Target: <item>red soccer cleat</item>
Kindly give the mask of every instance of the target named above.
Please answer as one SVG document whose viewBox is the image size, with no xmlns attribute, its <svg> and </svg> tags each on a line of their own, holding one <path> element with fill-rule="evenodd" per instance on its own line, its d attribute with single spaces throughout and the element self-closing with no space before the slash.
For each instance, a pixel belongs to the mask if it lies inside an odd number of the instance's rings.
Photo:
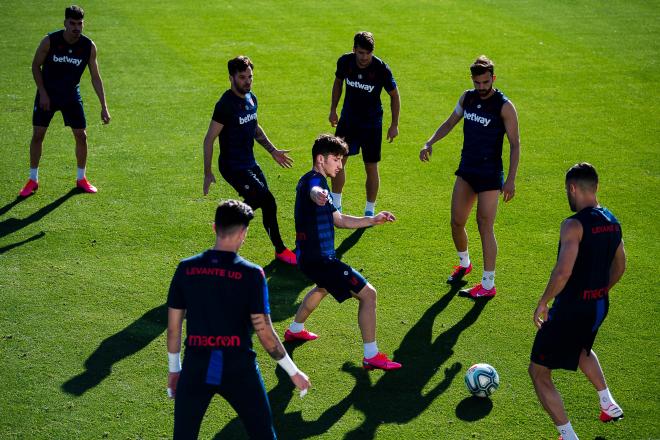
<svg viewBox="0 0 660 440">
<path fill-rule="evenodd" d="M 494 285 L 491 289 L 484 289 L 482 285 L 483 284 L 479 283 L 470 289 L 468 293 L 472 298 L 493 297 L 496 295 L 496 289 Z"/>
<path fill-rule="evenodd" d="M 319 336 L 305 329 L 299 332 L 294 333 L 287 329 L 284 334 L 285 341 L 309 341 L 317 339 Z"/>
<path fill-rule="evenodd" d="M 76 184 L 77 188 L 81 189 L 85 192 L 90 193 L 97 193 L 97 188 L 90 183 L 85 176 L 83 179 L 76 180 Z"/>
<path fill-rule="evenodd" d="M 31 195 L 37 191 L 38 187 L 39 186 L 37 181 L 30 179 L 28 181 L 19 193 L 19 196 L 25 198 Z"/>
<path fill-rule="evenodd" d="M 287 264 L 294 265 L 298 264 L 297 263 L 297 258 L 296 254 L 286 247 L 281 253 L 275 253 L 275 258 Z"/>
<path fill-rule="evenodd" d="M 386 371 L 399 369 L 403 366 L 401 364 L 390 360 L 384 353 L 379 352 L 374 357 L 370 358 L 363 358 L 363 368 L 368 370 L 377 369 L 381 369 Z"/>
<path fill-rule="evenodd" d="M 617 404 L 612 403 L 605 409 L 601 408 L 601 412 L 599 418 L 604 423 L 612 421 L 617 421 L 625 416 L 624 415 L 622 410 Z"/>
<path fill-rule="evenodd" d="M 454 266 L 454 270 L 447 280 L 447 283 L 450 284 L 457 281 L 460 281 L 461 279 L 472 271 L 472 264 L 470 263 L 471 264 L 467 267 L 458 266 Z"/>
</svg>

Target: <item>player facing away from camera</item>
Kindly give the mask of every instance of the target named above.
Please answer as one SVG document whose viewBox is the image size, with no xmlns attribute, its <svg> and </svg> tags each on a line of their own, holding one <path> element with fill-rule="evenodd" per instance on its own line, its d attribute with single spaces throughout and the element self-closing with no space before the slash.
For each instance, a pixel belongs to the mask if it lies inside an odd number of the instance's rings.
<svg viewBox="0 0 660 440">
<path fill-rule="evenodd" d="M 181 261 L 172 280 L 168 296 L 168 320 L 167 343 L 169 365 L 168 384 L 168 395 L 175 399 L 174 418 L 174 439 L 197 439 L 203 417 L 213 396 L 219 393 L 236 410 L 251 439 L 276 439 L 268 399 L 252 345 L 253 330 L 263 347 L 289 375 L 293 383 L 303 392 L 309 388 L 310 383 L 306 375 L 298 370 L 280 341 L 271 324 L 267 284 L 262 268 L 240 257 L 237 253 L 244 241 L 253 212 L 246 203 L 230 200 L 219 204 L 215 216 L 216 241 L 213 248 L 200 254 Z M 182 323 L 185 316 L 187 323 L 183 369 L 180 363 Z"/>
<path fill-rule="evenodd" d="M 292 265 L 296 264 L 296 255 L 284 245 L 280 233 L 277 217 L 277 205 L 275 199 L 268 186 L 265 176 L 255 159 L 253 148 L 255 139 L 281 167 L 291 168 L 293 161 L 288 155 L 289 150 L 279 150 L 271 142 L 257 120 L 257 98 L 251 91 L 253 79 L 253 64 L 247 56 L 239 56 L 228 61 L 230 89 L 225 92 L 216 104 L 209 127 L 203 142 L 204 156 L 204 173 L 203 194 L 207 195 L 211 184 L 216 182 L 212 169 L 213 150 L 215 139 L 219 137 L 220 151 L 218 161 L 221 175 L 238 193 L 253 210 L 262 209 L 263 225 L 275 249 L 275 257 L 279 260 Z"/>
<path fill-rule="evenodd" d="M 597 357 L 592 348 L 597 333 L 608 312 L 610 290 L 620 279 L 625 271 L 626 259 L 620 224 L 612 213 L 599 205 L 596 194 L 598 187 L 598 176 L 593 166 L 587 163 L 580 163 L 569 169 L 566 175 L 565 186 L 570 209 L 577 214 L 565 219 L 561 226 L 559 249 L 556 263 L 544 292 L 539 301 L 533 317 L 534 324 L 539 328 L 532 349 L 529 371 L 537 396 L 555 424 L 563 440 L 573 440 L 578 438 L 569 421 L 560 396 L 552 381 L 552 369 L 563 369 L 575 371 L 579 367 L 596 389 L 599 396 L 601 409 L 600 420 L 606 422 L 623 418 L 623 412 L 611 396 Z M 552 308 L 548 309 L 548 303 L 554 298 Z"/>
<path fill-rule="evenodd" d="M 336 135 L 344 139 L 349 147 L 349 153 L 342 159 L 345 167 L 349 155 L 358 155 L 361 147 L 366 176 L 366 195 L 365 216 L 373 216 L 380 182 L 378 164 L 381 159 L 382 127 L 383 110 L 380 97 L 382 88 L 390 95 L 391 123 L 386 134 L 390 144 L 398 134 L 400 99 L 398 89 L 389 66 L 373 54 L 375 45 L 373 35 L 365 31 L 355 34 L 352 53 L 343 54 L 338 60 L 332 92 L 329 119 L 332 127 L 336 127 Z M 345 183 L 345 171 L 343 167 L 332 179 L 332 197 L 336 208 L 341 212 L 342 191 Z M 342 92 L 344 81 L 346 85 L 346 92 L 340 118 L 338 118 L 337 109 Z"/>
<path fill-rule="evenodd" d="M 71 127 L 76 144 L 75 151 L 77 162 L 77 173 L 76 186 L 87 193 L 96 193 L 97 189 L 86 179 L 86 168 L 88 148 L 87 144 L 86 121 L 80 90 L 80 78 L 88 65 L 92 84 L 101 105 L 101 118 L 104 124 L 109 123 L 111 118 L 107 107 L 103 84 L 99 71 L 96 44 L 82 33 L 84 24 L 84 10 L 74 5 L 65 9 L 64 29 L 50 33 L 40 43 L 32 61 L 32 71 L 37 90 L 33 110 L 33 133 L 30 145 L 30 172 L 29 179 L 19 193 L 19 197 L 27 197 L 36 192 L 39 186 L 38 172 L 45 135 L 55 112 L 61 111 L 65 126 Z"/>
<path fill-rule="evenodd" d="M 515 193 L 515 181 L 520 155 L 518 120 L 515 106 L 500 90 L 492 88 L 496 78 L 492 61 L 482 54 L 470 67 L 474 89 L 465 91 L 461 96 L 454 110 L 421 149 L 419 156 L 421 161 L 429 161 L 432 153 L 432 146 L 447 135 L 460 120 L 464 120 L 463 126 L 464 140 L 451 201 L 451 224 L 452 236 L 459 259 L 459 265 L 455 267 L 447 282 L 452 283 L 459 281 L 472 270 L 468 249 L 468 238 L 465 226 L 475 201 L 477 205 L 476 216 L 482 247 L 484 269 L 481 282 L 468 291 L 472 297 L 493 297 L 496 293 L 494 278 L 497 252 L 497 244 L 494 232 L 494 223 L 497 211 L 499 194 L 501 193 L 505 202 L 511 201 Z M 506 132 L 510 147 L 510 163 L 507 177 L 504 181 L 502 157 L 503 138 Z"/>
<path fill-rule="evenodd" d="M 385 210 L 374 216 L 354 217 L 343 214 L 336 209 L 329 191 L 326 178 L 335 176 L 342 168 L 342 159 L 348 152 L 348 146 L 341 138 L 325 134 L 316 139 L 312 149 L 313 168 L 299 180 L 296 191 L 295 215 L 298 261 L 298 265 L 302 272 L 316 284 L 305 296 L 290 326 L 286 331 L 284 336 L 287 341 L 300 340 L 304 341 L 317 339 L 317 335 L 306 330 L 303 324 L 329 292 L 340 303 L 350 298 L 359 300 L 358 323 L 361 331 L 364 348 L 363 366 L 367 369 L 393 370 L 400 368 L 401 364 L 392 361 L 384 354 L 379 352 L 376 341 L 376 290 L 360 273 L 341 261 L 336 257 L 334 243 L 334 227 L 354 229 L 378 225 L 395 220 L 395 216 Z"/>
</svg>

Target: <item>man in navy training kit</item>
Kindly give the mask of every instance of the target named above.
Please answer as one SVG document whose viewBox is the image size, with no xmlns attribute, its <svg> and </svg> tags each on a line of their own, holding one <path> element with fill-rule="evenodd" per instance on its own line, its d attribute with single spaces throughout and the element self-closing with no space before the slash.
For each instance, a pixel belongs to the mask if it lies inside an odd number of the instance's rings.
<svg viewBox="0 0 660 440">
<path fill-rule="evenodd" d="M 30 175 L 28 181 L 19 193 L 19 197 L 27 197 L 36 192 L 39 186 L 38 169 L 45 135 L 52 118 L 57 111 L 61 111 L 65 125 L 71 127 L 76 142 L 77 174 L 76 186 L 87 193 L 97 193 L 97 188 L 90 184 L 86 177 L 87 147 L 86 120 L 80 90 L 80 78 L 88 65 L 92 84 L 101 104 L 101 118 L 104 124 L 109 123 L 111 118 L 107 107 L 102 80 L 99 71 L 96 44 L 82 33 L 84 22 L 84 10 L 76 5 L 65 8 L 64 29 L 50 33 L 42 39 L 33 59 L 32 71 L 37 90 L 33 110 L 33 133 L 30 145 Z"/>
<path fill-rule="evenodd" d="M 398 128 L 400 108 L 400 99 L 396 83 L 388 65 L 373 54 L 375 44 L 373 36 L 370 32 L 358 32 L 354 37 L 353 52 L 342 55 L 338 60 L 332 92 L 329 120 L 332 127 L 336 127 L 336 136 L 343 138 L 349 146 L 349 153 L 342 158 L 344 167 L 349 155 L 358 155 L 361 147 L 366 176 L 366 195 L 365 216 L 374 216 L 375 206 L 380 181 L 379 176 L 378 163 L 381 159 L 382 127 L 383 110 L 380 97 L 383 87 L 390 96 L 391 116 L 391 124 L 386 134 L 390 144 L 398 134 Z M 332 197 L 336 208 L 342 212 L 342 192 L 345 182 L 345 172 L 343 168 L 332 179 Z M 342 92 L 344 81 L 346 85 L 346 94 L 341 112 L 341 118 L 338 118 L 337 109 Z"/>
<path fill-rule="evenodd" d="M 518 120 L 516 110 L 512 102 L 498 89 L 492 89 L 495 79 L 493 62 L 482 54 L 470 67 L 474 89 L 465 91 L 461 96 L 453 112 L 421 149 L 419 156 L 421 161 L 429 161 L 432 153 L 432 145 L 445 137 L 462 118 L 464 122 L 463 126 L 464 140 L 451 201 L 451 224 L 452 236 L 459 259 L 459 265 L 455 267 L 447 282 L 451 284 L 459 281 L 472 270 L 468 249 L 468 238 L 465 226 L 475 201 L 478 201 L 476 218 L 482 246 L 484 270 L 481 281 L 469 290 L 471 297 L 493 297 L 496 293 L 494 278 L 497 252 L 497 244 L 494 232 L 494 224 L 497 211 L 499 194 L 502 193 L 504 202 L 510 201 L 515 195 L 515 181 L 520 155 Z M 506 132 L 510 147 L 510 157 L 508 175 L 504 181 L 502 158 L 503 137 Z"/>
<path fill-rule="evenodd" d="M 376 290 L 362 275 L 336 257 L 334 245 L 334 227 L 356 229 L 395 221 L 395 216 L 385 210 L 374 216 L 356 217 L 345 215 L 338 211 L 334 204 L 325 178 L 335 176 L 342 169 L 342 159 L 348 152 L 348 147 L 342 139 L 331 135 L 320 135 L 312 147 L 313 169 L 300 178 L 296 191 L 295 218 L 298 259 L 298 265 L 302 272 L 316 284 L 305 296 L 289 328 L 284 335 L 286 341 L 300 340 L 305 341 L 317 339 L 317 335 L 304 329 L 304 322 L 329 292 L 340 303 L 352 297 L 359 301 L 358 321 L 364 345 L 363 367 L 367 369 L 379 368 L 385 370 L 392 370 L 400 368 L 402 364 L 389 360 L 386 355 L 378 351 L 376 340 Z"/>
<path fill-rule="evenodd" d="M 271 324 L 267 285 L 262 268 L 240 257 L 237 253 L 244 241 L 253 212 L 247 204 L 233 200 L 219 204 L 215 216 L 216 243 L 213 249 L 181 261 L 172 280 L 168 296 L 168 320 L 167 343 L 169 365 L 168 395 L 175 399 L 174 418 L 174 439 L 197 439 L 203 417 L 213 396 L 217 393 L 226 399 L 241 419 L 251 439 L 276 439 L 268 399 L 252 345 L 252 330 L 256 332 L 262 346 L 290 376 L 292 381 L 301 391 L 301 397 L 311 385 L 307 376 L 298 369 L 286 352 Z M 185 363 L 181 369 L 180 358 L 183 317 L 187 318 Z"/>
<path fill-rule="evenodd" d="M 247 56 L 238 56 L 228 62 L 229 77 L 231 88 L 225 92 L 216 104 L 210 124 L 204 140 L 204 175 L 203 194 L 207 195 L 211 184 L 216 182 L 212 169 L 213 148 L 215 139 L 219 137 L 220 151 L 218 162 L 221 175 L 238 193 L 253 210 L 262 208 L 263 224 L 275 249 L 275 256 L 279 260 L 292 265 L 296 264 L 296 255 L 285 246 L 282 240 L 277 219 L 277 205 L 274 197 L 268 187 L 266 179 L 254 156 L 253 148 L 255 138 L 281 167 L 291 168 L 293 161 L 287 154 L 290 150 L 279 150 L 271 142 L 257 121 L 257 98 L 251 91 L 253 76 L 253 64 Z"/>
<path fill-rule="evenodd" d="M 544 292 L 534 313 L 533 320 L 538 329 L 531 354 L 529 372 L 539 400 L 554 422 L 563 440 L 574 440 L 578 438 L 569 421 L 560 396 L 552 381 L 552 369 L 563 369 L 575 371 L 580 368 L 598 392 L 601 407 L 600 420 L 606 422 L 623 418 L 623 412 L 611 396 L 597 357 L 592 348 L 599 328 L 607 314 L 609 306 L 609 292 L 620 279 L 625 271 L 626 259 L 620 224 L 610 211 L 599 205 L 597 198 L 598 176 L 593 166 L 587 163 L 579 163 L 568 170 L 565 183 L 570 210 L 577 213 L 562 222 L 557 261 Z M 548 310 L 548 303 L 554 298 L 552 308 Z"/>
</svg>

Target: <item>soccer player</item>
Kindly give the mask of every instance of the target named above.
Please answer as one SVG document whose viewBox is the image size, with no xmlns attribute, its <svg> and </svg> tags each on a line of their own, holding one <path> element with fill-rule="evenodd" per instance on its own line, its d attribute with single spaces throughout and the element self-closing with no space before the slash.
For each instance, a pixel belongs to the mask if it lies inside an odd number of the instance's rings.
<svg viewBox="0 0 660 440">
<path fill-rule="evenodd" d="M 342 55 L 338 60 L 332 92 L 329 120 L 332 127 L 336 127 L 336 135 L 344 139 L 349 146 L 349 154 L 344 156 L 343 165 L 345 166 L 349 155 L 358 155 L 361 147 L 366 176 L 366 195 L 365 216 L 374 216 L 375 206 L 380 181 L 378 163 L 381 159 L 382 127 L 383 110 L 380 97 L 383 87 L 390 96 L 391 122 L 387 132 L 387 139 L 391 143 L 398 134 L 398 129 L 400 106 L 400 98 L 396 83 L 388 65 L 373 54 L 375 43 L 372 33 L 363 31 L 354 35 L 353 52 Z M 345 172 L 343 167 L 332 179 L 332 197 L 336 208 L 341 212 L 342 193 L 345 182 Z M 346 85 L 346 91 L 340 119 L 337 114 L 337 108 L 342 92 L 344 81 Z"/>
<path fill-rule="evenodd" d="M 578 366 L 598 391 L 601 409 L 600 420 L 605 422 L 622 418 L 623 412 L 610 393 L 597 357 L 592 348 L 599 328 L 607 315 L 609 304 L 609 292 L 620 279 L 625 271 L 626 259 L 620 224 L 612 213 L 599 205 L 596 194 L 598 187 L 598 176 L 593 166 L 587 163 L 579 163 L 570 168 L 566 175 L 565 186 L 570 209 L 577 214 L 566 219 L 561 226 L 558 258 L 545 290 L 539 301 L 533 317 L 534 324 L 539 328 L 532 348 L 529 372 L 539 400 L 552 419 L 564 440 L 573 440 L 578 438 L 569 422 L 561 398 L 552 381 L 552 369 L 563 369 L 576 371 Z M 548 310 L 548 303 L 554 298 L 552 308 Z"/>
<path fill-rule="evenodd" d="M 295 218 L 297 241 L 298 265 L 302 272 L 316 284 L 305 296 L 289 328 L 284 335 L 286 341 L 300 340 L 305 341 L 317 339 L 317 335 L 304 329 L 304 322 L 329 292 L 340 303 L 352 297 L 359 301 L 358 321 L 364 345 L 363 367 L 367 369 L 393 370 L 400 368 L 401 364 L 392 361 L 384 354 L 379 352 L 376 341 L 376 290 L 360 273 L 341 261 L 336 257 L 334 243 L 334 227 L 355 229 L 367 227 L 395 221 L 395 216 L 385 210 L 374 216 L 356 217 L 345 215 L 338 211 L 334 205 L 327 183 L 326 178 L 335 176 L 342 168 L 342 160 L 348 152 L 348 147 L 342 139 L 331 135 L 319 135 L 312 148 L 313 168 L 300 179 L 296 191 Z"/>
<path fill-rule="evenodd" d="M 456 175 L 451 204 L 451 224 L 452 236 L 459 259 L 459 265 L 455 267 L 447 282 L 451 284 L 460 280 L 472 270 L 468 249 L 468 238 L 465 226 L 475 201 L 477 201 L 477 212 L 476 217 L 482 246 L 484 271 L 481 282 L 468 291 L 472 297 L 492 297 L 496 294 L 495 277 L 497 246 L 494 230 L 499 194 L 502 193 L 504 202 L 510 201 L 515 195 L 515 180 L 519 162 L 520 150 L 517 112 L 513 104 L 500 90 L 492 88 L 496 78 L 492 61 L 482 54 L 470 67 L 474 89 L 465 91 L 461 96 L 453 112 L 421 149 L 419 156 L 421 161 L 429 161 L 432 153 L 432 146 L 447 135 L 460 120 L 464 119 L 463 129 L 464 139 L 460 163 Z M 510 146 L 510 161 L 507 179 L 503 179 L 502 147 L 505 132 Z"/>
<path fill-rule="evenodd" d="M 251 91 L 253 76 L 253 64 L 247 56 L 239 56 L 228 61 L 229 78 L 231 86 L 222 96 L 216 104 L 203 144 L 204 154 L 204 175 L 203 194 L 207 195 L 211 184 L 216 182 L 212 169 L 213 148 L 215 139 L 219 137 L 220 151 L 218 162 L 221 175 L 238 193 L 253 210 L 262 208 L 263 224 L 275 249 L 275 257 L 279 260 L 292 265 L 296 265 L 296 255 L 284 245 L 280 233 L 277 217 L 277 205 L 274 197 L 268 187 L 266 179 L 254 156 L 253 149 L 255 139 L 281 167 L 291 168 L 293 161 L 287 154 L 290 150 L 279 150 L 271 143 L 263 129 L 257 122 L 257 98 Z"/>
<path fill-rule="evenodd" d="M 262 268 L 241 258 L 237 253 L 244 241 L 253 212 L 247 204 L 233 200 L 220 203 L 215 214 L 216 241 L 214 248 L 180 262 L 171 283 L 168 298 L 168 320 L 167 343 L 169 364 L 168 395 L 175 399 L 174 418 L 174 439 L 196 439 L 205 412 L 213 396 L 219 393 L 235 409 L 252 439 L 276 439 L 268 399 L 252 346 L 252 329 L 256 332 L 262 346 L 290 376 L 292 381 L 302 392 L 310 387 L 308 377 L 298 369 L 286 352 L 271 324 L 267 285 Z M 183 316 L 187 319 L 185 360 L 181 368 L 180 360 Z"/>
<path fill-rule="evenodd" d="M 71 127 L 75 139 L 77 164 L 77 187 L 88 193 L 97 193 L 97 188 L 86 179 L 87 145 L 86 120 L 79 88 L 81 76 L 88 65 L 92 84 L 101 104 L 101 118 L 104 124 L 109 123 L 111 118 L 106 103 L 103 84 L 99 71 L 96 44 L 82 33 L 84 22 L 84 10 L 74 5 L 65 9 L 64 29 L 50 33 L 42 39 L 33 58 L 32 71 L 37 88 L 33 111 L 33 133 L 30 145 L 30 173 L 28 181 L 19 193 L 19 197 L 27 197 L 36 192 L 39 186 L 38 169 L 42 151 L 43 141 L 50 122 L 56 111 L 61 111 L 66 126 Z"/>
</svg>

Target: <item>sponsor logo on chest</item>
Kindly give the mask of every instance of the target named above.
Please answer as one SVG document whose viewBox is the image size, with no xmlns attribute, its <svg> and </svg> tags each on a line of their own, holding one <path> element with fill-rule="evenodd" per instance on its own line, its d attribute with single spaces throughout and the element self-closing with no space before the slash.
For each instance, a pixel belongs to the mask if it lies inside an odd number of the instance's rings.
<svg viewBox="0 0 660 440">
<path fill-rule="evenodd" d="M 477 115 L 476 113 L 464 112 L 464 119 L 479 123 L 486 127 L 488 126 L 492 119 L 487 118 Z"/>
<path fill-rule="evenodd" d="M 347 78 L 346 81 L 347 86 L 349 86 L 367 91 L 369 93 L 370 93 L 374 90 L 375 86 L 373 85 L 364 84 L 358 81 L 352 81 Z"/>
<path fill-rule="evenodd" d="M 63 56 L 58 57 L 57 55 L 53 54 L 52 60 L 56 63 L 63 63 L 72 64 L 76 66 L 80 66 L 82 62 L 82 59 L 70 57 L 65 55 Z"/>
<path fill-rule="evenodd" d="M 238 116 L 239 123 L 241 125 L 257 119 L 257 112 L 246 115 L 245 117 Z"/>
</svg>

